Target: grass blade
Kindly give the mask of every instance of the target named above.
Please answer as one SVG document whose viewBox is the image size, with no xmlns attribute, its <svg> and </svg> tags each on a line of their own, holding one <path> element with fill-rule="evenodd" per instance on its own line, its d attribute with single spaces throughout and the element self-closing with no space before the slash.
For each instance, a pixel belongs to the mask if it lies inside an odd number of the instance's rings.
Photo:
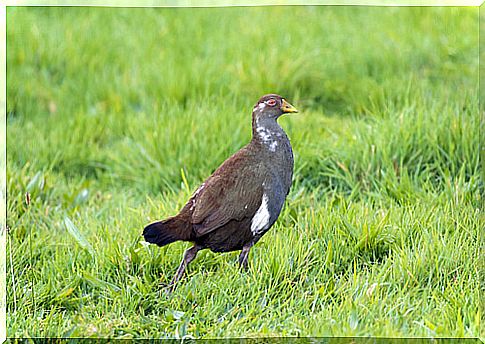
<svg viewBox="0 0 485 344">
<path fill-rule="evenodd" d="M 78 228 L 74 225 L 72 221 L 66 216 L 64 219 L 64 223 L 66 228 L 68 231 L 77 242 L 77 243 L 85 249 L 88 250 L 91 255 L 94 256 L 94 250 L 92 246 L 91 245 L 81 233 Z"/>
</svg>

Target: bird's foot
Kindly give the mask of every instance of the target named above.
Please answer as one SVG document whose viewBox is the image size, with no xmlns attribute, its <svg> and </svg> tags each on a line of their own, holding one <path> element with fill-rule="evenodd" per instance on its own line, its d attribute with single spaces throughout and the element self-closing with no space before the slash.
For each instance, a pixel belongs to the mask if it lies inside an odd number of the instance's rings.
<svg viewBox="0 0 485 344">
<path fill-rule="evenodd" d="M 163 295 L 167 296 L 171 296 L 176 287 L 174 282 L 172 280 L 170 283 L 162 282 L 159 283 L 159 292 L 160 296 L 164 296 Z"/>
<path fill-rule="evenodd" d="M 239 269 L 244 272 L 247 272 L 249 269 L 248 262 L 246 259 L 245 261 L 239 262 Z"/>
<path fill-rule="evenodd" d="M 238 259 L 240 268 L 241 270 L 246 271 L 248 270 L 248 255 L 250 250 L 253 245 L 253 243 L 249 243 L 251 244 L 244 246 Z"/>
<path fill-rule="evenodd" d="M 163 287 L 163 289 L 162 289 L 164 294 L 168 296 L 171 296 L 175 289 L 175 285 L 174 284 L 170 284 L 170 285 Z"/>
</svg>

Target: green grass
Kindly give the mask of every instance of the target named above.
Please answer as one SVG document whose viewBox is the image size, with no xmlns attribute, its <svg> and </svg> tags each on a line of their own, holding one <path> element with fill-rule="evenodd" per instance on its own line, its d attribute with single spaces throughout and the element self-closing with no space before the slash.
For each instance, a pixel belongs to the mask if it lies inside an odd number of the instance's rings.
<svg viewBox="0 0 485 344">
<path fill-rule="evenodd" d="M 7 121 L 8 233 L 7 262 L 8 336 L 217 337 L 278 336 L 386 336 L 477 337 L 483 329 L 480 295 L 484 260 L 480 261 L 480 230 L 485 223 L 481 210 L 483 185 L 480 176 L 478 94 L 478 8 L 472 8 L 284 7 L 187 9 L 9 8 L 7 13 L 8 67 Z M 295 154 L 294 184 L 278 222 L 251 251 L 249 272 L 238 271 L 237 253 L 217 254 L 202 250 L 174 295 L 166 296 L 160 286 L 170 280 L 188 243 L 177 243 L 163 248 L 142 246 L 140 233 L 147 222 L 175 214 L 194 190 L 218 165 L 250 140 L 250 110 L 260 95 L 273 91 L 285 95 L 302 113 L 279 119 L 292 141 Z"/>
</svg>

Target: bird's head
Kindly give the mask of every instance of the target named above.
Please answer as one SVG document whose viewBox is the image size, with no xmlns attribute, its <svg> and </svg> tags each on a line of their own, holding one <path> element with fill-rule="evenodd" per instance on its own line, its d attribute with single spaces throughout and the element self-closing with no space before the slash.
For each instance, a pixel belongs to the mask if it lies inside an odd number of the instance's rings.
<svg viewBox="0 0 485 344">
<path fill-rule="evenodd" d="M 268 94 L 261 97 L 256 104 L 253 109 L 253 120 L 262 120 L 273 119 L 275 120 L 282 115 L 286 113 L 295 113 L 299 111 L 295 108 L 282 97 L 276 94 Z"/>
</svg>

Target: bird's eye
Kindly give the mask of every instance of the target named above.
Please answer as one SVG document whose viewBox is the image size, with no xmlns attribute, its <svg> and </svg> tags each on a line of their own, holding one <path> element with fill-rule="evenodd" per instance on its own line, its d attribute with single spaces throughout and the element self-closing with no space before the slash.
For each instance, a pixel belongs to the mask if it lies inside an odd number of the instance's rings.
<svg viewBox="0 0 485 344">
<path fill-rule="evenodd" d="M 266 102 L 267 104 L 267 105 L 271 106 L 275 106 L 276 105 L 276 101 L 275 99 L 271 99 Z"/>
</svg>

